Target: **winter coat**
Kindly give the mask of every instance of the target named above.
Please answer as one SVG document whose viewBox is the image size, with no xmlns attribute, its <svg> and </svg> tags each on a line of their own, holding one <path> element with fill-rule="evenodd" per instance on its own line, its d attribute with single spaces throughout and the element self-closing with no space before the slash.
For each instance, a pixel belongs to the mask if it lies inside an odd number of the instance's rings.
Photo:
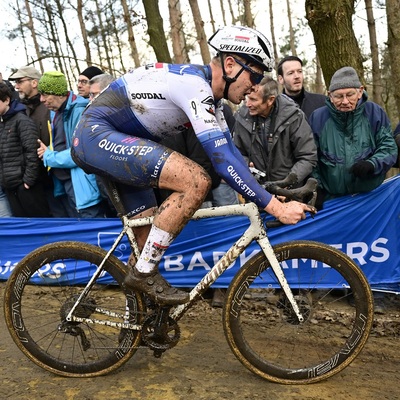
<svg viewBox="0 0 400 400">
<path fill-rule="evenodd" d="M 0 116 L 0 177 L 1 185 L 8 189 L 14 189 L 24 183 L 33 187 L 38 180 L 41 162 L 37 155 L 37 151 L 38 145 L 37 141 L 38 137 L 38 132 L 34 121 L 25 114 L 26 107 L 17 100 L 11 101 L 9 110 L 2 116 Z"/>
<path fill-rule="evenodd" d="M 72 138 L 74 130 L 89 100 L 70 92 L 68 98 L 67 103 L 62 115 L 63 119 L 65 136 L 66 136 L 66 149 L 62 151 L 54 151 L 51 146 L 47 148 L 43 156 L 43 161 L 45 166 L 53 168 L 59 168 L 70 169 L 72 184 L 74 192 L 76 204 L 78 210 L 87 208 L 98 204 L 101 200 L 101 195 L 97 185 L 95 175 L 91 174 L 86 174 L 82 169 L 78 167 L 72 159 L 70 150 L 72 142 Z M 65 193 L 63 186 L 59 180 L 53 174 L 54 186 L 54 196 L 56 197 Z"/>
<path fill-rule="evenodd" d="M 318 150 L 318 164 L 314 174 L 318 180 L 321 188 L 331 197 L 370 191 L 379 186 L 385 178 L 386 172 L 395 164 L 397 156 L 397 147 L 394 140 L 390 122 L 388 116 L 380 106 L 375 103 L 369 101 L 365 90 L 355 110 L 347 112 L 338 111 L 328 99 L 324 107 L 314 111 L 310 117 L 310 122 L 315 138 Z M 367 160 L 373 164 L 374 170 L 372 177 L 362 178 L 357 177 L 349 170 L 355 163 L 362 160 Z"/>
<path fill-rule="evenodd" d="M 276 181 L 286 178 L 289 173 L 296 173 L 300 185 L 310 174 L 317 161 L 317 152 L 311 129 L 306 120 L 305 114 L 298 108 L 297 104 L 285 95 L 277 95 L 271 117 L 271 125 L 265 139 L 257 127 L 264 124 L 265 118 L 250 115 L 247 106 L 243 105 L 236 114 L 236 122 L 234 130 L 234 142 L 248 163 L 253 161 L 254 167 L 266 173 L 266 181 Z M 269 146 L 269 155 L 264 141 L 272 142 Z"/>
<path fill-rule="evenodd" d="M 314 110 L 321 107 L 325 106 L 326 96 L 321 94 L 313 93 L 306 91 L 303 87 L 301 95 L 295 97 L 287 96 L 297 103 L 308 119 Z M 301 103 L 299 102 L 301 98 Z M 285 91 L 282 92 L 285 94 Z"/>
<path fill-rule="evenodd" d="M 50 112 L 44 104 L 40 100 L 40 93 L 30 98 L 22 100 L 20 101 L 27 107 L 27 115 L 33 119 L 37 126 L 40 140 L 47 146 L 50 144 L 50 131 L 49 127 L 50 119 Z"/>
</svg>

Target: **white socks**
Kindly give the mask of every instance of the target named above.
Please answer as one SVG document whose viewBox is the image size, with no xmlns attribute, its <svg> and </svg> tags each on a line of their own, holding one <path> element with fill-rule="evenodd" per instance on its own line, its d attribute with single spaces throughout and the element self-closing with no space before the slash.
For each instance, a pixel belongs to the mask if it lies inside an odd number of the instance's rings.
<svg viewBox="0 0 400 400">
<path fill-rule="evenodd" d="M 148 273 L 154 271 L 157 267 L 163 255 L 173 241 L 175 237 L 171 234 L 153 225 L 151 228 L 149 235 L 139 258 L 135 266 L 138 271 L 142 273 Z"/>
</svg>

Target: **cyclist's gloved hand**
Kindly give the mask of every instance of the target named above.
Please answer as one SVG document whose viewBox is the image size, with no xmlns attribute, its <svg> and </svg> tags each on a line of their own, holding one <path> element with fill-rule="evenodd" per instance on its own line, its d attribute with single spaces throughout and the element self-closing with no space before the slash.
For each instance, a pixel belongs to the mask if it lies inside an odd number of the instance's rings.
<svg viewBox="0 0 400 400">
<path fill-rule="evenodd" d="M 374 173 L 374 166 L 371 162 L 363 160 L 356 162 L 350 169 L 350 173 L 353 173 L 356 177 L 361 178 L 366 178 L 370 176 Z"/>
</svg>

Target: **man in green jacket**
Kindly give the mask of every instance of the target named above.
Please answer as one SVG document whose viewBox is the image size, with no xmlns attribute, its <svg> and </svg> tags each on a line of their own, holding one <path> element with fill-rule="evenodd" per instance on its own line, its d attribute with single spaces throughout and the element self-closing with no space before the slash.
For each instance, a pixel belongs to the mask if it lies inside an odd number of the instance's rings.
<svg viewBox="0 0 400 400">
<path fill-rule="evenodd" d="M 368 96 L 363 87 L 355 70 L 351 67 L 344 67 L 335 72 L 330 83 L 326 106 L 318 109 L 312 113 L 309 121 L 313 130 L 318 150 L 318 162 L 315 174 L 319 184 L 316 208 L 322 208 L 323 201 L 330 198 L 362 192 L 368 192 L 379 186 L 385 178 L 386 172 L 395 164 L 398 152 L 388 116 L 379 105 L 367 100 Z M 385 313 L 384 293 L 374 292 L 374 309 L 376 313 Z"/>
<path fill-rule="evenodd" d="M 368 96 L 363 87 L 355 70 L 351 67 L 344 67 L 335 72 L 330 83 L 328 96 L 325 106 L 314 111 L 311 115 L 309 121 L 314 134 L 318 150 L 318 162 L 315 174 L 319 184 L 319 195 L 317 201 L 321 209 L 323 200 L 345 195 L 371 191 L 382 183 L 388 170 L 395 164 L 397 157 L 397 147 L 393 137 L 390 121 L 384 110 L 377 104 L 367 100 Z"/>
</svg>

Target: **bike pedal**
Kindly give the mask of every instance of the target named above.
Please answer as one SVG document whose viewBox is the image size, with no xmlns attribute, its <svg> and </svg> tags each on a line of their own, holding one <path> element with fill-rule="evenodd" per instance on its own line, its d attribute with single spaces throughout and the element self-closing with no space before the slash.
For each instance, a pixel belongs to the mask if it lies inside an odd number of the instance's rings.
<svg viewBox="0 0 400 400">
<path fill-rule="evenodd" d="M 155 358 L 161 358 L 161 357 L 164 352 L 163 350 L 154 350 L 153 354 Z"/>
</svg>

